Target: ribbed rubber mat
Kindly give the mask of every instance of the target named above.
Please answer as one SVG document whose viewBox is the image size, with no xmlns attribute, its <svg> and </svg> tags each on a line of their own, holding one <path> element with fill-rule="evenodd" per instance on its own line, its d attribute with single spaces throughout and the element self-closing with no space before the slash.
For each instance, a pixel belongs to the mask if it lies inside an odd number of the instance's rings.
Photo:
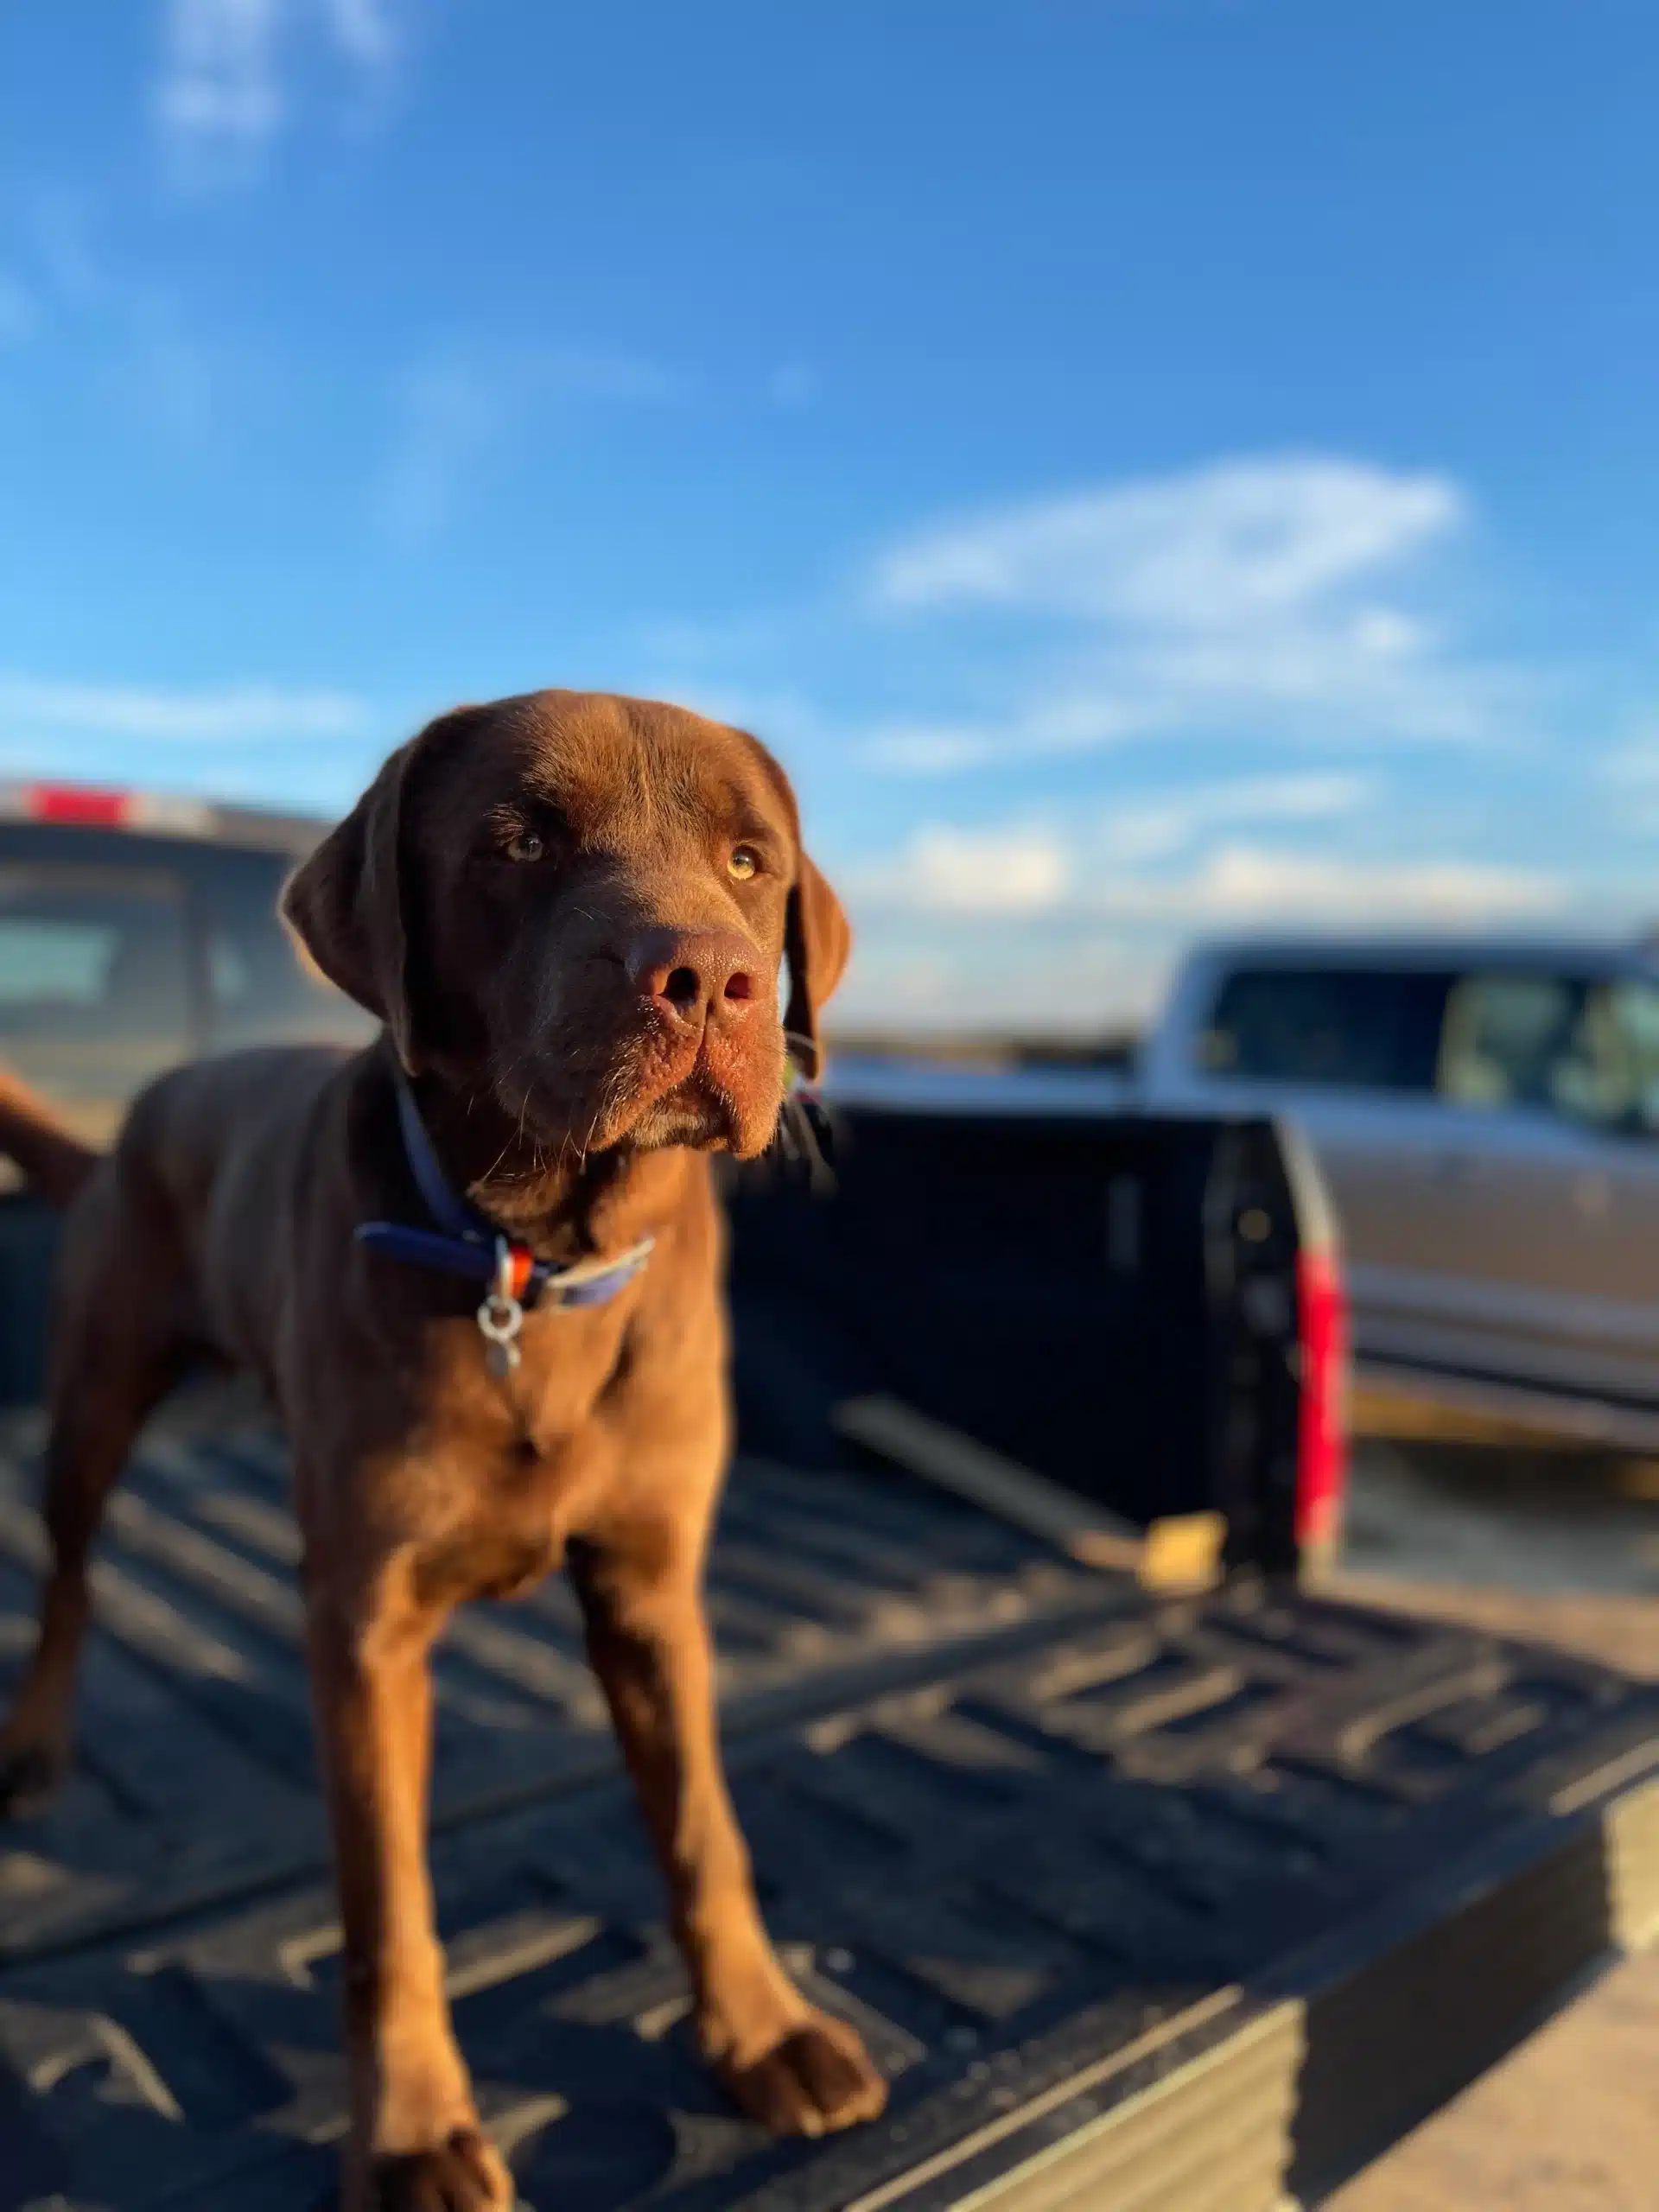
<svg viewBox="0 0 1659 2212">
<path fill-rule="evenodd" d="M 662 1928 L 660 1892 L 626 1796 L 612 1782 L 452 1828 L 434 1852 L 461 2037 L 528 2203 L 554 2212 L 941 2212 L 964 2203 L 1027 2212 L 1109 2204 L 1115 2212 L 1267 2212 L 1287 2166 L 1312 2187 L 1492 2055 L 1491 2031 L 1534 2012 L 1615 1940 L 1611 1856 L 1647 1827 L 1638 1793 L 1659 1761 L 1659 1694 L 1552 1654 L 1308 1599 L 1238 1589 L 1078 1629 L 737 1741 L 730 1764 L 772 1926 L 817 1998 L 861 2021 L 895 2088 L 883 2121 L 820 2145 L 773 2145 L 724 2107 L 688 2047 L 683 1979 Z M 318 1882 L 130 1942 L 16 1966 L 0 1977 L 0 2044 L 13 2087 L 0 2128 L 17 2152 L 0 2208 L 52 2202 L 55 2212 L 292 2212 L 327 2190 L 345 2104 L 334 2018 L 337 1937 L 327 1887 Z"/>
<path fill-rule="evenodd" d="M 0 1957 L 86 1938 L 324 1862 L 326 1840 L 317 1801 L 283 1447 L 263 1424 L 191 1421 L 189 1407 L 149 1437 L 110 1503 L 81 1705 L 81 1755 L 72 1786 L 48 1816 L 0 1829 Z M 1035 1541 L 896 1477 L 823 1477 L 740 1462 L 728 1489 L 709 1577 L 709 1607 L 720 1648 L 721 1694 L 733 1726 L 845 1696 L 849 1677 L 981 1636 L 1104 1611 L 1125 1599 L 1107 1580 L 1057 1560 Z M 467 1607 L 454 1621 L 436 1662 L 435 1815 L 441 1824 L 611 1771 L 615 1758 L 601 1696 L 584 1662 L 573 1593 L 556 1575 L 516 1605 Z M 29 1648 L 36 1570 L 44 1555 L 25 1423 L 13 1421 L 14 1449 L 0 1452 L 0 1695 Z"/>
</svg>

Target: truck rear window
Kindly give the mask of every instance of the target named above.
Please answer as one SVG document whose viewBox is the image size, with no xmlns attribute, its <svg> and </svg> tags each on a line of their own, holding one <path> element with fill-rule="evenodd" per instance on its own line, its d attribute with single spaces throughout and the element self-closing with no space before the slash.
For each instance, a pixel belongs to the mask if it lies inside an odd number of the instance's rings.
<svg viewBox="0 0 1659 2212">
<path fill-rule="evenodd" d="M 223 847 L 205 847 L 193 857 L 192 886 L 201 917 L 207 1020 L 204 1049 L 215 1052 L 261 1044 L 321 1041 L 359 1045 L 373 1030 L 372 1021 L 302 963 L 276 917 L 277 899 L 291 862 L 286 855 Z"/>
<path fill-rule="evenodd" d="M 1434 1086 L 1444 1008 L 1452 977 L 1446 973 L 1331 969 L 1236 970 L 1224 982 L 1200 1048 L 1204 1064 L 1212 1073 L 1237 1078 L 1404 1092 L 1430 1092 Z"/>
<path fill-rule="evenodd" d="M 88 1135 L 108 1135 L 125 1102 L 153 1076 L 199 1053 L 288 1041 L 360 1044 L 374 1027 L 367 1016 L 302 965 L 276 915 L 277 895 L 292 859 L 284 852 L 75 825 L 0 823 L 0 1061 L 67 1109 Z"/>
<path fill-rule="evenodd" d="M 175 874 L 159 867 L 0 862 L 0 1056 L 28 1079 L 64 1098 L 119 1096 L 190 1052 L 193 1034 L 189 936 L 185 888 Z"/>
</svg>

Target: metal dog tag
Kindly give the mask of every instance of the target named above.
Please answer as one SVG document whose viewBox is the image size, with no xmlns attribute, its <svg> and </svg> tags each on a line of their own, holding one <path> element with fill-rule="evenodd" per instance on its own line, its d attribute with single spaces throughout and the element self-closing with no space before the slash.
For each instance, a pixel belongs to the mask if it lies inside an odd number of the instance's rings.
<svg viewBox="0 0 1659 2212">
<path fill-rule="evenodd" d="M 518 1300 L 498 1289 L 486 1296 L 477 1310 L 475 1321 L 486 1342 L 486 1368 L 498 1381 L 509 1377 L 520 1363 L 521 1353 L 517 1339 L 523 1327 L 524 1313 Z"/>
<path fill-rule="evenodd" d="M 492 1341 L 486 1344 L 485 1357 L 486 1370 L 494 1379 L 505 1380 L 519 1366 L 522 1356 L 518 1344 L 510 1342 Z"/>
</svg>

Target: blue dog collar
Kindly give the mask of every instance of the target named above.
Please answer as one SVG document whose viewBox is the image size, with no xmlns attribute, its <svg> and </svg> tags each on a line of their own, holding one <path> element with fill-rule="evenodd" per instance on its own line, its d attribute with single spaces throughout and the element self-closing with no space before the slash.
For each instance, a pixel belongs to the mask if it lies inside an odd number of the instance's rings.
<svg viewBox="0 0 1659 2212">
<path fill-rule="evenodd" d="M 613 1261 L 587 1261 L 561 1269 L 535 1257 L 523 1243 L 503 1236 L 481 1212 L 452 1190 L 442 1171 L 410 1089 L 399 1071 L 395 1084 L 399 1122 L 410 1171 L 437 1230 L 423 1229 L 388 1221 L 363 1222 L 353 1232 L 356 1243 L 404 1262 L 429 1268 L 493 1287 L 493 1300 L 504 1306 L 579 1308 L 604 1305 L 645 1268 L 655 1242 L 647 1236 Z"/>
</svg>

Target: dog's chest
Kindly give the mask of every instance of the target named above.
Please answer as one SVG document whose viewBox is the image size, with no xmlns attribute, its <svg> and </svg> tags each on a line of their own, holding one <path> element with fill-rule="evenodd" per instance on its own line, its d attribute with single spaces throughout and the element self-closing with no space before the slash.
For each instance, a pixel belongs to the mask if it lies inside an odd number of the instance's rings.
<svg viewBox="0 0 1659 2212">
<path fill-rule="evenodd" d="M 614 1454 L 611 1440 L 594 1411 L 618 1366 L 618 1332 L 601 1332 L 573 1315 L 574 1325 L 560 1329 L 526 1325 L 524 1359 L 505 1376 L 491 1372 L 483 1340 L 465 1325 L 445 1325 L 432 1347 L 419 1464 L 429 1487 L 424 1505 L 415 1514 L 422 1588 L 434 1599 L 510 1595 L 530 1586 L 561 1562 L 567 1537 L 603 1494 Z"/>
<path fill-rule="evenodd" d="M 423 1602 L 446 1606 L 478 1598 L 508 1599 L 523 1594 L 563 1562 L 563 1540 L 551 1527 L 537 1528 L 510 1516 L 494 1522 L 483 1518 L 429 1545 L 420 1553 L 416 1573 L 416 1584 Z"/>
<path fill-rule="evenodd" d="M 426 1345 L 426 1397 L 429 1423 L 517 1451 L 531 1444 L 542 1457 L 551 1458 L 590 1421 L 601 1397 L 612 1387 L 622 1360 L 627 1312 L 626 1297 L 596 1313 L 530 1312 L 510 1341 L 512 1357 L 502 1358 L 503 1344 L 485 1335 L 473 1319 L 447 1319 L 431 1328 Z"/>
</svg>

